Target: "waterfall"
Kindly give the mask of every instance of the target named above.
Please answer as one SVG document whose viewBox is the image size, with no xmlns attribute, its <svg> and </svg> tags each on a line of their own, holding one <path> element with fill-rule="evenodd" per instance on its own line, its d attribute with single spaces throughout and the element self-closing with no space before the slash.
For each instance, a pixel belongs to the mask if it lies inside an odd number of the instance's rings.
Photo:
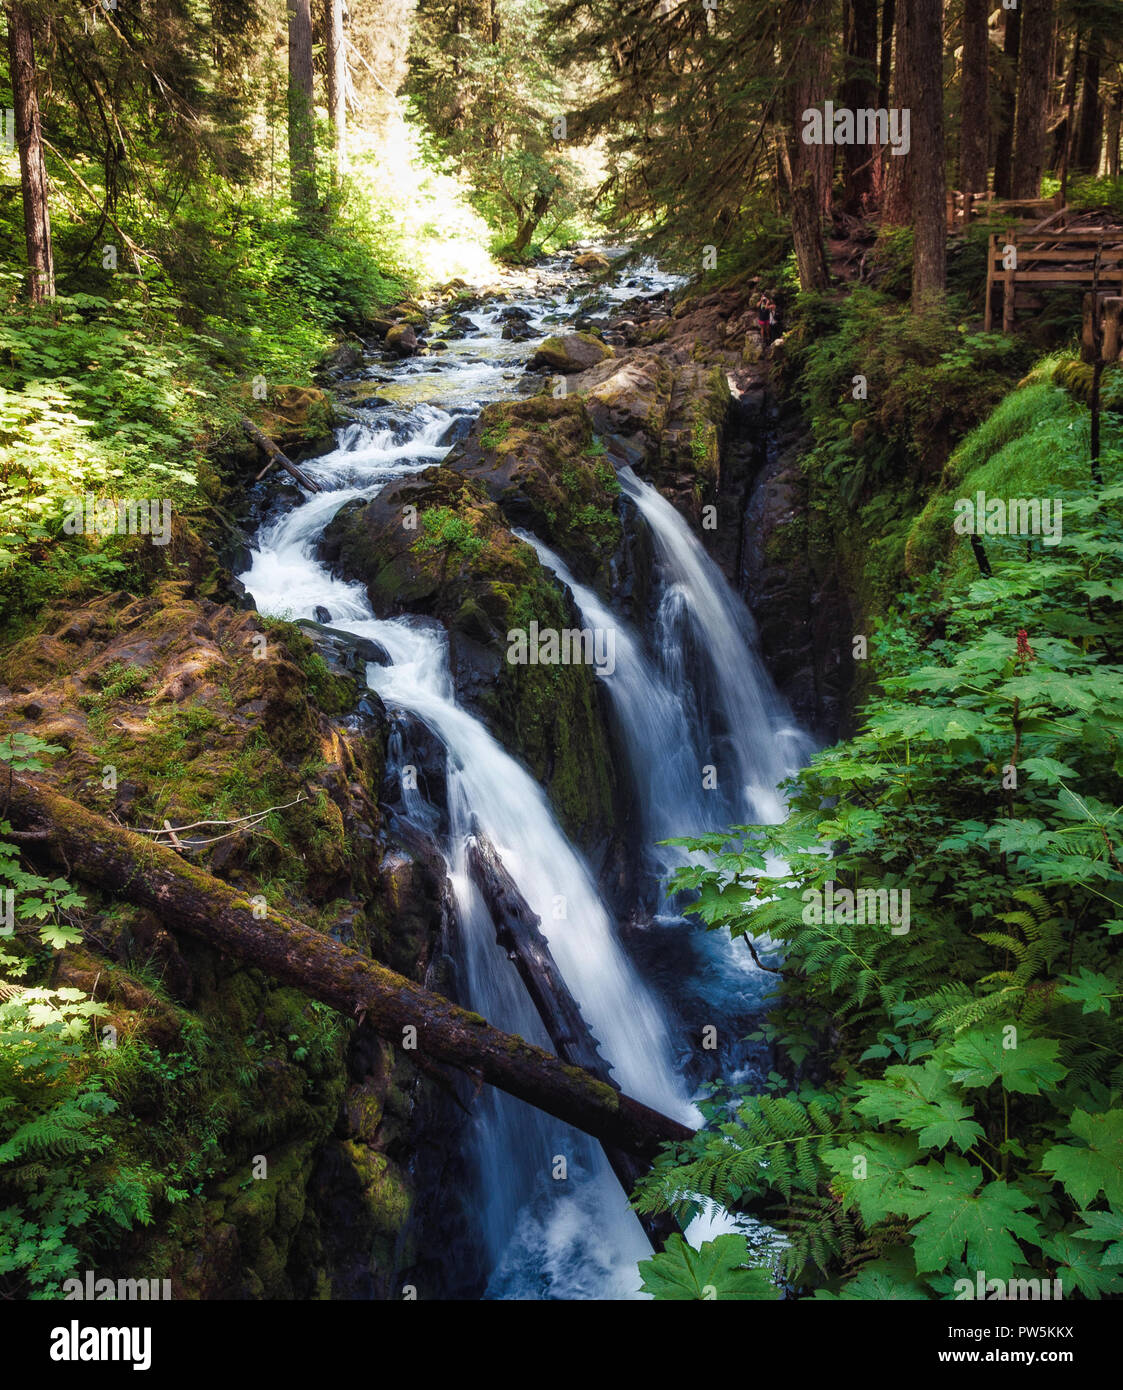
<svg viewBox="0 0 1123 1390">
<path fill-rule="evenodd" d="M 638 479 L 630 468 L 622 467 L 617 472 L 623 490 L 634 502 L 653 535 L 662 582 L 655 639 L 666 679 L 677 690 L 695 692 L 694 711 L 711 744 L 723 749 L 715 768 L 718 781 L 732 781 L 731 805 L 743 823 L 776 823 L 784 818 L 784 803 L 776 787 L 804 761 L 812 745 L 798 727 L 772 684 L 760 657 L 753 621 L 679 513 L 654 488 Z M 690 671 L 687 653 L 692 654 L 698 673 Z"/>
<path fill-rule="evenodd" d="M 443 745 L 447 762 L 448 826 L 442 842 L 457 912 L 465 1002 L 498 1026 L 545 1047 L 551 1046 L 515 968 L 495 940 L 495 925 L 466 868 L 466 838 L 478 824 L 540 922 L 556 962 L 622 1088 L 637 1099 L 693 1125 L 700 1121 L 685 1077 L 690 1047 L 666 992 L 646 984 L 581 854 L 568 842 L 540 785 L 456 699 L 444 629 L 428 619 L 376 619 L 362 584 L 333 577 L 315 555 L 320 536 L 339 508 L 443 459 L 453 410 L 508 394 L 505 382 L 531 348 L 500 339 L 497 309 L 472 316 L 479 333 L 444 355 L 398 364 L 393 382 L 379 388 L 393 404 L 338 432 L 336 449 L 302 466 L 325 490 L 261 526 L 243 582 L 262 613 L 297 620 L 327 607 L 333 626 L 380 642 L 391 664 L 367 666 L 366 680 L 391 710 L 421 721 Z M 676 512 L 626 469 L 620 478 L 655 537 L 661 584 L 657 629 L 650 645 L 569 574 L 562 562 L 533 537 L 525 538 L 571 591 L 587 622 L 616 632 L 616 670 L 607 679 L 648 841 L 723 826 L 740 815 L 769 820 L 783 811 L 774 787 L 797 760 L 801 741 L 762 669 L 747 616 Z M 489 1087 L 475 1101 L 469 1142 L 477 1174 L 476 1221 L 487 1258 L 490 1297 L 613 1298 L 638 1294 L 637 1262 L 650 1252 L 647 1241 L 598 1145 L 565 1125 Z M 708 944 L 690 988 L 703 992 L 711 1014 L 760 988 L 748 962 L 702 932 Z M 426 833 L 435 833 L 439 818 L 414 795 L 400 810 Z M 662 877 L 682 858 L 677 851 L 658 851 L 654 871 Z M 719 790 L 704 789 L 700 772 L 708 761 L 720 767 Z M 554 304 L 525 300 L 538 332 Z M 408 747 L 395 729 L 389 754 L 400 766 Z"/>
</svg>

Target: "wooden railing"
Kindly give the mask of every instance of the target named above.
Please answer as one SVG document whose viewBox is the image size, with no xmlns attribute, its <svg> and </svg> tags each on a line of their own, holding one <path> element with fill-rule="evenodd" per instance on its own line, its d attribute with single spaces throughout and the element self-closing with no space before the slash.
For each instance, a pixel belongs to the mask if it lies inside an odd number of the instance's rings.
<svg viewBox="0 0 1123 1390">
<path fill-rule="evenodd" d="M 1040 218 L 1062 210 L 1063 203 L 1059 193 L 1049 198 L 999 199 L 991 192 L 977 192 L 967 193 L 951 189 L 947 194 L 947 225 L 949 231 L 967 225 L 974 219 L 996 215 L 1003 216 L 1028 218 Z"/>
<path fill-rule="evenodd" d="M 999 285 L 1002 289 L 1002 331 L 1009 333 L 1014 330 L 1017 290 L 1031 285 L 1039 289 L 1098 289 L 1102 295 L 1123 295 L 1123 229 L 1098 229 L 1066 232 L 1039 228 L 1029 231 L 1012 230 L 1003 235 L 991 235 L 989 243 L 985 311 L 985 331 L 991 331 L 994 324 L 994 294 Z"/>
</svg>

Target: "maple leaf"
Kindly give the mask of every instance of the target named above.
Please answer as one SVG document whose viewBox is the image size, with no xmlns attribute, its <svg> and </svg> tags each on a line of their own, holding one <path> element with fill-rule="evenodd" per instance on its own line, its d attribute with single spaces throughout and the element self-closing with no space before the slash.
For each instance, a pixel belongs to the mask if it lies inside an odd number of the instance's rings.
<svg viewBox="0 0 1123 1390">
<path fill-rule="evenodd" d="M 695 1251 L 678 1233 L 669 1238 L 663 1251 L 640 1263 L 643 1290 L 658 1300 L 680 1301 L 717 1299 L 762 1300 L 778 1299 L 781 1293 L 768 1268 L 742 1268 L 748 1255 L 744 1237 L 729 1233 L 704 1243 Z"/>
<path fill-rule="evenodd" d="M 1070 983 L 1059 988 L 1058 993 L 1069 1001 L 1082 1003 L 1082 1015 L 1097 1012 L 1110 1013 L 1112 999 L 1120 997 L 1114 981 L 1104 974 L 1091 971 L 1085 966 L 1080 966 L 1078 977 L 1067 973 L 1063 978 Z"/>
<path fill-rule="evenodd" d="M 986 1087 L 1000 1079 L 1005 1090 L 1022 1094 L 1039 1095 L 1042 1087 L 1051 1088 L 1067 1074 L 1067 1068 L 1056 1061 L 1059 1043 L 1049 1039 L 1021 1038 L 1013 1049 L 1004 1047 L 1002 1033 L 973 1030 L 957 1041 L 949 1050 L 949 1057 L 959 1067 L 951 1072 L 954 1082 L 969 1088 Z"/>
<path fill-rule="evenodd" d="M 909 1171 L 914 1187 L 899 1199 L 903 1211 L 911 1218 L 921 1218 L 912 1230 L 917 1273 L 937 1271 L 962 1258 L 965 1246 L 968 1267 L 984 1270 L 989 1278 L 1008 1279 L 1016 1266 L 1024 1263 L 1025 1256 L 1013 1236 L 1033 1241 L 1039 1228 L 1035 1219 L 1022 1213 L 1034 1203 L 1031 1197 L 1001 1181 L 984 1182 L 983 1170 L 952 1153 L 942 1163 L 933 1161 Z"/>
<path fill-rule="evenodd" d="M 1102 1265 L 1114 1265 L 1123 1264 L 1123 1214 L 1116 1211 L 1081 1211 L 1079 1214 L 1086 1223 L 1086 1229 L 1072 1233 L 1076 1239 L 1101 1242 L 1111 1242 L 1097 1258 Z"/>
<path fill-rule="evenodd" d="M 1103 1261 L 1098 1252 L 1076 1242 L 1071 1234 L 1062 1233 L 1044 1240 L 1042 1247 L 1056 1264 L 1063 1289 L 1067 1294 L 1074 1285 L 1087 1297 L 1096 1299 L 1106 1294 L 1117 1294 L 1123 1286 L 1123 1282 L 1118 1273 L 1101 1268 Z"/>
<path fill-rule="evenodd" d="M 1073 1112 L 1069 1125 L 1071 1132 L 1085 1142 L 1084 1146 L 1069 1144 L 1054 1145 L 1046 1152 L 1042 1161 L 1042 1170 L 1053 1173 L 1082 1208 L 1088 1206 L 1102 1189 L 1111 1205 L 1123 1206 L 1123 1110 L 1111 1110 L 1093 1115 L 1077 1108 Z"/>
<path fill-rule="evenodd" d="M 892 1066 L 887 1068 L 883 1080 L 866 1082 L 860 1086 L 864 1096 L 855 1107 L 860 1113 L 871 1116 L 880 1123 L 893 1122 L 915 1131 L 921 1146 L 942 1148 L 953 1142 L 963 1151 L 970 1149 L 983 1135 L 982 1127 L 972 1118 L 972 1108 L 951 1091 L 950 1078 L 938 1063 L 929 1060 L 922 1066 Z"/>
<path fill-rule="evenodd" d="M 836 1174 L 831 1186 L 843 1196 L 846 1208 L 857 1208 L 865 1225 L 869 1227 L 889 1214 L 901 1210 L 895 1199 L 909 1186 L 905 1174 L 918 1157 L 918 1145 L 913 1137 L 870 1133 L 852 1140 L 845 1147 L 827 1150 L 822 1159 Z"/>
</svg>

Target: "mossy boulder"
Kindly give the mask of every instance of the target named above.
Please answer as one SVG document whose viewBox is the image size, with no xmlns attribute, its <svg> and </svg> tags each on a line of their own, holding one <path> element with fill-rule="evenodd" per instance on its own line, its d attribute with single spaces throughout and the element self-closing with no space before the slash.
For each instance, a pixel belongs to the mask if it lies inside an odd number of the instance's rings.
<svg viewBox="0 0 1123 1390">
<path fill-rule="evenodd" d="M 418 349 L 418 339 L 413 325 L 409 323 L 399 323 L 390 328 L 385 337 L 385 346 L 398 357 L 406 357 L 414 355 Z"/>
<path fill-rule="evenodd" d="M 600 273 L 606 272 L 612 267 L 609 259 L 597 252 L 588 252 L 575 257 L 572 263 L 575 270 Z"/>
<path fill-rule="evenodd" d="M 447 457 L 444 465 L 482 485 L 509 525 L 532 531 L 561 554 L 580 579 L 606 584 L 609 563 L 623 538 L 616 505 L 620 489 L 604 444 L 595 434 L 590 417 L 579 398 L 555 398 L 546 392 L 525 400 L 486 406 L 466 438 Z"/>
<path fill-rule="evenodd" d="M 460 698 L 477 712 L 504 746 L 518 755 L 549 792 L 566 829 L 588 846 L 606 838 L 613 823 L 614 784 L 604 712 L 591 666 L 515 663 L 508 632 L 529 630 L 531 622 L 560 631 L 582 626 L 574 607 L 528 545 L 514 537 L 482 483 L 448 467 L 436 467 L 391 486 L 371 502 L 345 505 L 326 530 L 320 554 L 343 575 L 364 582 L 375 612 L 384 618 L 410 613 L 439 619 L 448 629 L 452 673 Z"/>
<path fill-rule="evenodd" d="M 581 372 L 614 355 L 614 350 L 594 335 L 586 332 L 576 332 L 547 338 L 537 348 L 527 363 L 528 370 L 544 370 L 565 374 Z"/>
<path fill-rule="evenodd" d="M 661 492 L 696 522 L 700 519 L 701 506 L 714 499 L 719 480 L 722 444 L 732 399 L 725 367 L 692 360 L 679 361 L 650 349 L 640 349 L 621 360 L 606 361 L 581 374 L 574 383 L 595 426 L 613 453 L 652 477 Z"/>
</svg>

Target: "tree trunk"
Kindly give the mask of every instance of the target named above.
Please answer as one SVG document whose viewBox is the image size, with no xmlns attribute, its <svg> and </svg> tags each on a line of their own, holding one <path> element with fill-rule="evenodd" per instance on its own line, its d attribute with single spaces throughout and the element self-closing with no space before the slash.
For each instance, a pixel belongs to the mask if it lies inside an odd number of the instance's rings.
<svg viewBox="0 0 1123 1390">
<path fill-rule="evenodd" d="M 1001 198 L 1010 198 L 1012 186 L 1012 167 L 1021 28 L 1021 9 L 1003 10 L 1005 24 L 1004 43 L 1005 70 L 1003 75 L 998 137 L 995 151 L 994 192 Z"/>
<path fill-rule="evenodd" d="M 1051 168 L 1060 169 L 1065 164 L 1066 156 L 1070 149 L 1070 139 L 1073 122 L 1072 115 L 1075 106 L 1082 51 L 1082 36 L 1078 30 L 1074 37 L 1071 55 L 1065 78 L 1062 100 L 1063 117 L 1055 129 L 1053 149 L 1051 155 Z"/>
<path fill-rule="evenodd" d="M 1105 123 L 1105 142 L 1102 172 L 1104 176 L 1115 179 L 1120 177 L 1120 142 L 1123 131 L 1123 85 L 1117 85 L 1107 111 Z"/>
<path fill-rule="evenodd" d="M 888 108 L 892 85 L 892 60 L 896 5 L 894 0 L 884 0 L 882 8 L 877 106 L 881 108 Z"/>
<path fill-rule="evenodd" d="M 112 823 L 57 793 L 21 778 L 14 781 L 6 816 L 17 827 L 46 832 L 46 842 L 72 875 L 153 910 L 167 922 L 351 1017 L 363 1019 L 375 1032 L 401 1046 L 407 1028 L 415 1028 L 417 1049 L 426 1059 L 465 1070 L 642 1162 L 649 1163 L 666 1141 L 680 1142 L 691 1136 L 689 1128 L 616 1091 L 613 1087 L 541 1049 L 489 1026 L 485 1020 L 275 909 L 259 919 L 247 896 L 179 857 L 174 850 Z"/>
<path fill-rule="evenodd" d="M 515 238 L 503 250 L 500 254 L 516 258 L 521 257 L 529 245 L 536 229 L 548 209 L 553 193 L 539 190 L 536 195 L 530 211 L 520 221 Z"/>
<path fill-rule="evenodd" d="M 843 89 L 843 104 L 852 111 L 877 107 L 878 21 L 877 0 L 852 0 L 851 24 L 846 62 L 846 79 Z M 844 208 L 857 215 L 868 208 L 874 193 L 874 163 L 877 152 L 869 146 L 850 145 L 844 147 Z"/>
<path fill-rule="evenodd" d="M 908 195 L 914 238 L 912 301 L 916 310 L 927 297 L 944 292 L 946 275 L 946 186 L 943 109 L 943 87 L 942 0 L 903 0 L 898 33 L 898 64 L 904 75 L 907 98 L 902 104 L 911 110 L 911 149 L 901 160 L 908 163 L 907 177 Z"/>
<path fill-rule="evenodd" d="M 344 33 L 344 0 L 323 0 L 328 112 L 332 135 L 332 167 L 333 181 L 339 185 L 346 155 L 346 92 L 347 70 Z"/>
<path fill-rule="evenodd" d="M 963 193 L 986 192 L 988 183 L 989 139 L 989 56 L 988 17 L 991 0 L 965 0 L 961 88 L 959 184 Z"/>
<path fill-rule="evenodd" d="M 1017 198 L 1035 198 L 1039 196 L 1045 162 L 1046 124 L 1048 119 L 1053 35 L 1054 0 L 1022 0 L 1022 19 L 1011 184 L 1011 196 Z"/>
<path fill-rule="evenodd" d="M 800 182 L 790 188 L 791 205 L 790 212 L 792 234 L 801 289 L 805 292 L 823 290 L 829 286 L 829 272 L 823 244 L 822 219 L 811 171 L 807 170 Z"/>
<path fill-rule="evenodd" d="M 47 180 L 44 160 L 32 21 L 29 11 L 17 2 L 8 6 L 8 35 L 11 85 L 13 93 L 15 129 L 19 155 L 28 268 L 28 295 L 33 304 L 55 295 L 53 256 L 49 211 Z"/>
<path fill-rule="evenodd" d="M 480 890 L 496 928 L 496 940 L 508 953 L 525 985 L 558 1056 L 619 1090 L 608 1065 L 599 1053 L 598 1044 L 553 959 L 547 940 L 540 931 L 540 920 L 523 897 L 490 843 L 477 832 L 468 843 L 468 870 Z M 606 1144 L 605 1153 L 625 1192 L 632 1192 L 645 1167 L 632 1155 Z M 679 1227 L 666 1213 L 656 1216 L 640 1216 L 641 1222 L 657 1250 Z"/>
<path fill-rule="evenodd" d="M 317 493 L 322 491 L 321 486 L 302 471 L 283 453 L 273 440 L 268 437 L 247 417 L 241 417 L 239 423 L 243 431 L 266 455 L 270 461 L 258 476 L 259 480 L 276 463 L 282 467 L 303 487 L 310 492 Z"/>
<path fill-rule="evenodd" d="M 782 55 L 797 77 L 787 93 L 777 136 L 778 155 L 789 195 L 789 214 L 801 288 L 806 292 L 827 288 L 829 276 L 823 245 L 823 214 L 829 207 L 834 145 L 806 143 L 803 139 L 802 111 L 822 106 L 829 89 L 828 37 L 821 15 L 815 14 L 815 0 L 801 0 L 796 21 L 782 37 Z"/>
<path fill-rule="evenodd" d="M 1099 98 L 1101 63 L 1100 49 L 1093 34 L 1088 44 L 1085 58 L 1080 103 L 1075 122 L 1075 137 L 1071 165 L 1073 172 L 1096 174 L 1099 166 L 1102 123 L 1102 105 Z"/>
<path fill-rule="evenodd" d="M 316 199 L 315 155 L 314 84 L 310 0 L 287 0 L 288 28 L 288 133 L 291 193 L 293 205 L 298 217 L 305 222 L 313 221 Z"/>
</svg>

